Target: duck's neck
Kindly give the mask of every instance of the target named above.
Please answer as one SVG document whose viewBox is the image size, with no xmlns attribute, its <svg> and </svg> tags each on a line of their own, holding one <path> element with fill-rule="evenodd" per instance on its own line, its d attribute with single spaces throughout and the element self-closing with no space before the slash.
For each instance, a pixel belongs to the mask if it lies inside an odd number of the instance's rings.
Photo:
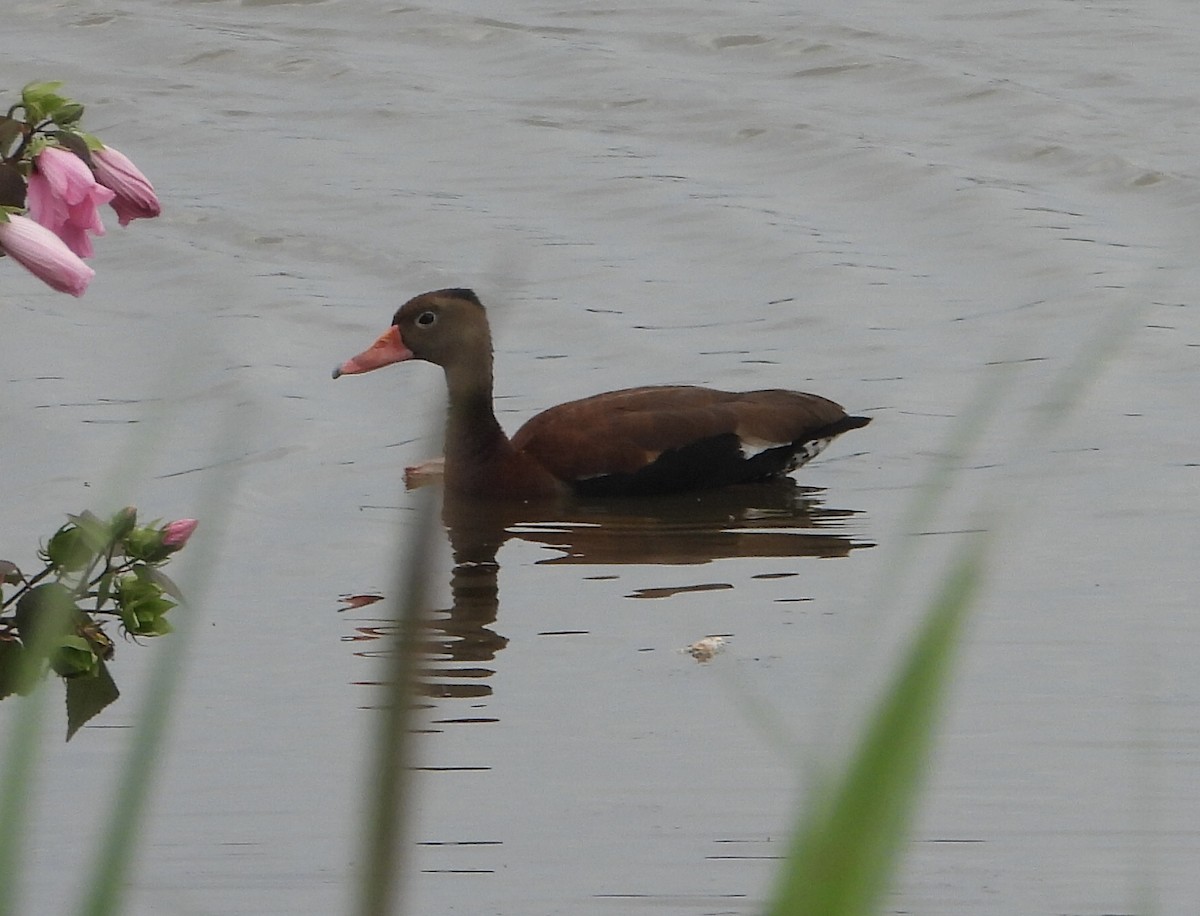
<svg viewBox="0 0 1200 916">
<path fill-rule="evenodd" d="M 445 372 L 448 389 L 448 407 L 445 437 L 445 451 L 448 473 L 454 468 L 464 470 L 486 466 L 513 454 L 511 444 L 494 415 L 492 363 L 490 353 L 482 364 L 448 367 Z"/>
<path fill-rule="evenodd" d="M 554 477 L 533 458 L 515 450 L 494 415 L 491 349 L 479 363 L 446 367 L 446 376 L 449 396 L 445 442 L 444 482 L 447 490 L 484 497 L 517 498 L 558 495 L 565 492 L 565 485 Z"/>
</svg>

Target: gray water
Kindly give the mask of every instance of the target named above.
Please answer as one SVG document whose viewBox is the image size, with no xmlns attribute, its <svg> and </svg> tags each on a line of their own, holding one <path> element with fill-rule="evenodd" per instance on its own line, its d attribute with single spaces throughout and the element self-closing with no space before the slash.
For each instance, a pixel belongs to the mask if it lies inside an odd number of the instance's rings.
<svg viewBox="0 0 1200 916">
<path fill-rule="evenodd" d="M 154 178 L 165 214 L 99 240 L 95 281 L 82 301 L 56 295 L 2 262 L 2 556 L 21 561 L 66 512 L 136 503 L 153 516 L 200 515 L 203 525 L 176 571 L 211 547 L 220 558 L 208 582 L 132 891 L 131 913 L 335 914 L 350 900 L 377 662 L 380 605 L 339 612 L 339 596 L 390 592 L 414 500 L 400 488 L 402 466 L 435 455 L 443 385 L 435 368 L 411 364 L 332 384 L 328 369 L 370 342 L 409 295 L 441 286 L 472 286 L 492 308 L 501 419 L 509 428 L 554 402 L 638 383 L 813 389 L 875 419 L 800 472 L 788 506 L 732 506 L 696 525 L 661 519 L 569 519 L 513 534 L 500 550 L 494 599 L 449 616 L 476 654 L 447 655 L 422 736 L 409 913 L 748 914 L 759 910 L 803 788 L 802 767 L 840 747 L 888 670 L 947 554 L 971 527 L 1000 527 L 988 591 L 973 620 L 924 802 L 889 911 L 934 914 L 1077 914 L 1192 911 L 1200 895 L 1195 567 L 1198 507 L 1195 264 L 1200 8 L 1186 0 L 1136 3 L 830 2 L 654 5 L 102 0 L 16 0 L 0 14 L 5 98 L 30 79 L 59 79 L 90 108 L 85 123 Z M 54 705 L 29 847 L 26 912 L 62 912 L 74 898 L 156 646 L 119 645 L 114 671 L 125 697 L 64 748 Z M 1005 392 L 993 425 L 962 469 L 943 515 L 914 531 L 905 507 L 979 388 Z M 1096 333 L 1124 316 L 1121 344 L 1073 415 L 1042 427 L 1043 401 Z M 730 634 L 725 652 L 703 666 L 677 649 L 709 634 Z M 446 539 L 439 540 L 435 607 L 455 606 Z M 881 597 L 878 580 L 916 542 L 903 584 Z M 745 531 L 737 546 L 711 541 L 718 525 Z M 779 722 L 762 728 L 757 705 L 775 709 Z M 832 542 L 812 551 L 813 525 Z M 12 709 L 0 703 L 0 743 Z"/>
</svg>

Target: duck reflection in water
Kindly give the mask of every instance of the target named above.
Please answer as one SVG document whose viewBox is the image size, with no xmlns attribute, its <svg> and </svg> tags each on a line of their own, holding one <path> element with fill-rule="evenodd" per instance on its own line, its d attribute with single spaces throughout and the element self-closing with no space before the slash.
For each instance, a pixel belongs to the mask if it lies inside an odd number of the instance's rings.
<svg viewBox="0 0 1200 916">
<path fill-rule="evenodd" d="M 585 499 L 546 498 L 519 502 L 481 501 L 449 492 L 443 493 L 442 518 L 449 540 L 453 564 L 450 580 L 451 606 L 428 614 L 424 623 L 422 690 L 429 697 L 479 698 L 490 695 L 491 663 L 508 642 L 495 628 L 501 605 L 499 549 L 512 540 L 547 548 L 549 555 L 537 565 L 572 564 L 597 567 L 701 565 L 728 558 L 835 558 L 874 544 L 855 538 L 845 529 L 858 512 L 823 506 L 820 488 L 802 487 L 789 478 L 778 479 L 695 493 L 656 497 Z M 394 627 L 382 624 L 359 628 L 355 639 L 377 639 L 389 634 Z"/>
</svg>

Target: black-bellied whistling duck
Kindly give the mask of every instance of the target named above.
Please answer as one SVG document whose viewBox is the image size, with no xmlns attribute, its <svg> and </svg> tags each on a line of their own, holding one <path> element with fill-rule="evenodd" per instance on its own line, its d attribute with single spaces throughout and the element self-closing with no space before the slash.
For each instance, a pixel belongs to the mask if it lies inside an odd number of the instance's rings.
<svg viewBox="0 0 1200 916">
<path fill-rule="evenodd" d="M 641 495 L 711 488 L 781 476 L 809 461 L 841 433 L 867 425 L 869 417 L 848 416 L 840 405 L 817 395 L 783 390 L 765 390 L 737 393 L 690 386 L 642 387 L 609 392 L 555 406 L 527 421 L 510 440 L 494 417 L 492 343 L 485 309 L 470 289 L 443 289 L 414 297 L 396 312 L 391 327 L 368 349 L 336 368 L 332 377 L 360 373 L 414 358 L 442 366 L 449 390 L 444 473 L 446 489 L 477 496 L 526 497 L 571 493 L 582 495 Z"/>
</svg>

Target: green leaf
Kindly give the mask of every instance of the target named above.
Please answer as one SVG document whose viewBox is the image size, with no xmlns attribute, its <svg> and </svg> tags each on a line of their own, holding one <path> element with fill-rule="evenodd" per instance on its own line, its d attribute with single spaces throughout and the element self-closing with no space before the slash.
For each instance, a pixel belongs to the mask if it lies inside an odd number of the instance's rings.
<svg viewBox="0 0 1200 916">
<path fill-rule="evenodd" d="M 0 695 L 11 693 L 27 695 L 41 682 L 47 670 L 47 661 L 66 636 L 72 633 L 79 613 L 69 590 L 58 583 L 43 583 L 25 592 L 17 601 L 12 622 L 20 639 L 20 644 L 11 640 L 11 630 L 0 644 L 3 649 L 3 668 L 0 672 L 0 681 L 4 683 Z"/>
<path fill-rule="evenodd" d="M 143 635 L 163 636 L 170 634 L 174 628 L 164 616 L 159 615 L 150 622 L 149 629 L 151 631 Z"/>
<path fill-rule="evenodd" d="M 59 109 L 71 101 L 56 91 L 64 85 L 62 81 L 31 82 L 22 89 L 22 104 L 25 109 L 28 123 L 35 123 L 41 121 L 48 117 L 52 111 Z"/>
<path fill-rule="evenodd" d="M 93 512 L 85 511 L 77 515 L 68 515 L 69 520 L 82 532 L 85 542 L 94 554 L 106 552 L 113 542 L 112 531 L 110 525 L 99 518 Z"/>
<path fill-rule="evenodd" d="M 183 601 L 183 595 L 177 584 L 165 573 L 159 567 L 148 567 L 146 571 L 147 577 L 161 588 L 163 592 L 178 602 Z"/>
<path fill-rule="evenodd" d="M 81 119 L 85 109 L 83 105 L 74 101 L 69 101 L 50 112 L 50 117 L 59 125 L 65 127 L 73 125 Z"/>
<path fill-rule="evenodd" d="M 22 672 L 24 665 L 24 647 L 18 642 L 14 640 L 0 640 L 0 700 L 14 693 L 23 693 Z"/>
<path fill-rule="evenodd" d="M 142 624 L 144 628 L 151 630 L 151 634 L 158 628 L 158 620 L 176 604 L 168 598 L 155 598 L 143 601 L 137 607 L 136 614 L 138 619 Z"/>
<path fill-rule="evenodd" d="M 174 603 L 168 599 L 161 597 L 143 599 L 137 604 L 136 613 L 140 620 L 151 622 L 175 607 Z"/>
<path fill-rule="evenodd" d="M 105 664 L 100 661 L 94 677 L 70 679 L 66 683 L 66 703 L 68 720 L 67 741 L 71 739 L 78 729 L 112 703 L 119 697 L 119 692 Z"/>
<path fill-rule="evenodd" d="M 81 138 L 86 143 L 88 150 L 93 152 L 105 148 L 103 142 L 96 136 L 76 128 L 74 133 Z"/>
<path fill-rule="evenodd" d="M 102 576 L 97 584 L 96 608 L 102 610 L 109 600 L 111 596 L 114 577 L 114 573 L 110 572 Z"/>
<path fill-rule="evenodd" d="M 25 85 L 22 90 L 22 97 L 23 103 L 32 98 L 40 98 L 56 93 L 65 83 L 62 81 L 34 81 Z"/>
<path fill-rule="evenodd" d="M 72 594 L 69 589 L 59 583 L 43 583 L 24 593 L 17 602 L 14 617 L 14 622 L 23 644 L 29 648 L 34 648 L 36 643 L 45 643 L 41 651 L 48 655 L 63 637 L 74 629 L 77 611 Z"/>
<path fill-rule="evenodd" d="M 61 147 L 73 153 L 90 165 L 91 161 L 90 151 L 86 142 L 81 135 L 71 130 L 60 130 L 51 134 Z M 92 513 L 83 513 L 87 516 Z"/>
</svg>

